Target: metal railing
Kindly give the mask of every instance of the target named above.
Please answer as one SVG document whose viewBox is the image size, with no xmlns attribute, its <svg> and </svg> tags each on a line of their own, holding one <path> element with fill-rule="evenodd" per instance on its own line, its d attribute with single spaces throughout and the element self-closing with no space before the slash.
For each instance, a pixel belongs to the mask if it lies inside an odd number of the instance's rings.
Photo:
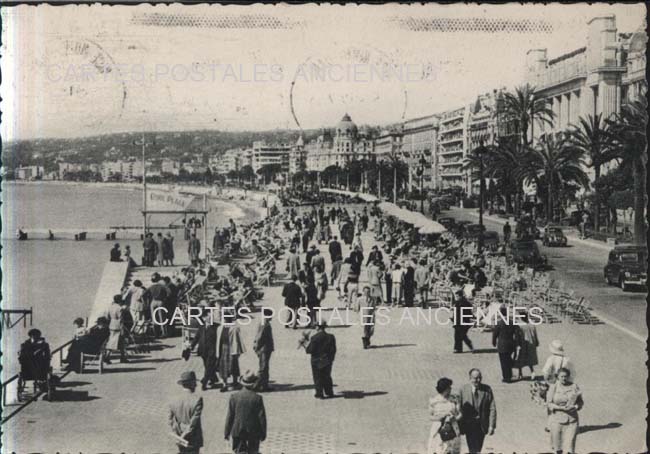
<svg viewBox="0 0 650 454">
<path fill-rule="evenodd" d="M 8 329 L 12 328 L 18 324 L 22 319 L 23 323 L 23 327 L 27 327 L 27 319 L 29 315 L 29 326 L 32 326 L 33 320 L 33 311 L 31 307 L 28 309 L 5 309 L 1 311 L 2 317 L 2 326 Z M 11 317 L 12 314 L 19 314 L 18 319 L 12 322 Z"/>
</svg>

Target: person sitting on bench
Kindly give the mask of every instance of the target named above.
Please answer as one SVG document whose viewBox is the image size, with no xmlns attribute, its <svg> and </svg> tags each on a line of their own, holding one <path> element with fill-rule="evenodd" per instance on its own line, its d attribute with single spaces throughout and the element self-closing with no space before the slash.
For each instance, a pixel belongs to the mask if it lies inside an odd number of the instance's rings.
<svg viewBox="0 0 650 454">
<path fill-rule="evenodd" d="M 101 350 L 110 334 L 108 327 L 108 321 L 104 316 L 97 319 L 96 325 L 90 328 L 87 333 L 74 340 L 70 346 L 68 351 L 67 358 L 62 362 L 67 363 L 66 370 L 75 371 L 79 371 L 81 360 L 81 354 L 94 354 L 98 355 L 102 353 Z"/>
</svg>

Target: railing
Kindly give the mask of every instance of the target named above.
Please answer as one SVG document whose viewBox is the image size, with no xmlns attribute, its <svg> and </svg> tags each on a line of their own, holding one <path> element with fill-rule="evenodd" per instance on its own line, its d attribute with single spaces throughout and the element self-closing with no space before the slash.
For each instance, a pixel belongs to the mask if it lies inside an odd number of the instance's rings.
<svg viewBox="0 0 650 454">
<path fill-rule="evenodd" d="M 1 384 L 2 388 L 1 400 L 0 404 L 3 408 L 7 406 L 7 393 L 8 385 L 12 383 L 20 378 L 20 373 L 18 373 L 8 379 Z M 3 424 L 30 403 L 38 398 L 43 392 L 34 395 L 30 400 L 20 403 L 17 409 L 8 415 L 4 416 L 1 423 Z M 64 349 L 70 345 L 71 345 L 74 340 L 73 338 L 62 345 L 51 351 L 51 357 L 53 358 L 58 352 L 59 356 L 59 367 L 61 367 L 63 363 L 63 359 Z"/>
<path fill-rule="evenodd" d="M 18 324 L 22 319 L 23 323 L 23 327 L 27 327 L 27 316 L 29 316 L 29 325 L 32 326 L 33 318 L 33 313 L 32 308 L 28 309 L 10 309 L 2 310 L 2 326 L 8 329 L 12 328 Z M 12 323 L 11 318 L 11 314 L 20 314 L 20 317 Z"/>
</svg>

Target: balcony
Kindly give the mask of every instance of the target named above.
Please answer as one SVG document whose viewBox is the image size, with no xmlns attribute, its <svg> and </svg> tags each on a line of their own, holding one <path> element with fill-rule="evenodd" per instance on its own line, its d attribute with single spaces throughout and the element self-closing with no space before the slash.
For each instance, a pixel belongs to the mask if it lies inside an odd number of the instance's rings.
<svg viewBox="0 0 650 454">
<path fill-rule="evenodd" d="M 447 156 L 456 154 L 460 154 L 464 153 L 464 149 L 461 147 L 456 147 L 458 148 L 448 149 L 441 149 L 441 150 L 438 154 L 438 156 Z"/>
<path fill-rule="evenodd" d="M 440 134 L 444 134 L 450 132 L 464 129 L 464 122 L 460 121 L 450 124 L 443 128 L 440 128 L 439 132 Z"/>
<path fill-rule="evenodd" d="M 443 145 L 446 144 L 458 142 L 463 142 L 464 138 L 462 134 L 454 136 L 445 138 L 441 138 L 439 142 L 439 144 Z"/>
<path fill-rule="evenodd" d="M 442 166 L 450 166 L 461 165 L 463 161 L 461 160 L 463 159 L 454 159 L 450 160 L 444 160 L 439 162 L 439 165 Z"/>
<path fill-rule="evenodd" d="M 464 114 L 464 108 L 462 108 L 454 111 L 443 114 L 440 120 L 442 124 L 443 123 L 448 123 L 454 120 L 458 119 L 463 118 Z"/>
<path fill-rule="evenodd" d="M 438 176 L 450 178 L 455 177 L 462 177 L 466 174 L 465 173 L 461 171 L 451 170 L 453 171 L 440 172 Z"/>
</svg>

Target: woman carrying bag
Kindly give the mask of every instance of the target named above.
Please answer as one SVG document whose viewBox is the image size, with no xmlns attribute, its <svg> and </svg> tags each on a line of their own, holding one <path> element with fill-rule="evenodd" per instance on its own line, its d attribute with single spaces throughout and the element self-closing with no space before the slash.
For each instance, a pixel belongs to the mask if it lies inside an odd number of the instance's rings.
<svg viewBox="0 0 650 454">
<path fill-rule="evenodd" d="M 438 394 L 430 399 L 429 404 L 429 410 L 432 422 L 433 420 L 428 443 L 427 454 L 460 454 L 460 447 L 461 443 L 460 432 L 458 422 L 461 414 L 457 401 L 451 396 L 452 384 L 452 380 L 446 378 L 442 378 L 437 382 L 436 389 Z"/>
</svg>

